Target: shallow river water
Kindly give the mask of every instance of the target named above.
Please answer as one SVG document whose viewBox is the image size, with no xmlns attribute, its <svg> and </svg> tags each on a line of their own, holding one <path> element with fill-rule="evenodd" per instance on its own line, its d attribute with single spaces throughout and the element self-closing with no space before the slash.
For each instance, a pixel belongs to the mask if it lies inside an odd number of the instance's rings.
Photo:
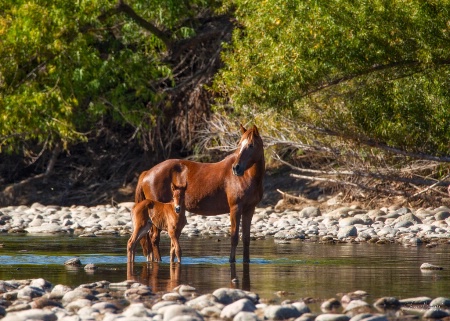
<svg viewBox="0 0 450 321">
<path fill-rule="evenodd" d="M 182 235 L 183 264 L 168 264 L 169 239 L 163 235 L 161 250 L 164 262 L 146 264 L 139 248 L 135 265 L 127 271 L 126 254 L 127 237 L 107 237 L 85 238 L 62 236 L 25 236 L 5 234 L 0 236 L 0 280 L 35 278 L 44 278 L 55 285 L 59 283 L 72 286 L 102 280 L 119 282 L 132 278 L 152 286 L 154 292 L 168 292 L 181 283 L 194 286 L 199 293 L 210 293 L 219 287 L 234 287 L 255 292 L 262 298 L 275 301 L 304 298 L 325 299 L 335 297 L 339 293 L 363 290 L 369 293 L 369 303 L 383 296 L 393 296 L 399 299 L 420 296 L 436 297 L 441 296 L 450 297 L 450 245 L 444 244 L 429 249 L 424 246 L 406 247 L 396 244 L 381 245 L 369 244 L 322 244 L 309 242 L 293 241 L 287 244 L 278 244 L 272 239 L 251 241 L 251 264 L 243 264 L 241 260 L 242 248 L 238 248 L 238 263 L 230 265 L 228 261 L 230 244 L 228 238 L 189 238 Z M 79 268 L 64 267 L 64 261 L 77 256 L 83 264 L 94 263 L 98 268 L 92 272 Z M 425 262 L 442 266 L 442 271 L 420 271 L 420 265 Z M 284 296 L 279 297 L 280 291 L 285 291 Z"/>
</svg>

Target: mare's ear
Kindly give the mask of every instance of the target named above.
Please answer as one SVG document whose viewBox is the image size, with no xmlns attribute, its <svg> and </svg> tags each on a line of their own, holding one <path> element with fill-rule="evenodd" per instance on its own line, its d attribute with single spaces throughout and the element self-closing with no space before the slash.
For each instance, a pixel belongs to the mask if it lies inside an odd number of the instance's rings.
<svg viewBox="0 0 450 321">
<path fill-rule="evenodd" d="M 247 130 L 242 126 L 244 125 L 240 124 L 240 129 L 242 134 L 244 134 Z"/>
<path fill-rule="evenodd" d="M 259 132 L 256 126 L 257 125 L 253 125 L 253 131 L 256 136 L 259 136 Z"/>
</svg>

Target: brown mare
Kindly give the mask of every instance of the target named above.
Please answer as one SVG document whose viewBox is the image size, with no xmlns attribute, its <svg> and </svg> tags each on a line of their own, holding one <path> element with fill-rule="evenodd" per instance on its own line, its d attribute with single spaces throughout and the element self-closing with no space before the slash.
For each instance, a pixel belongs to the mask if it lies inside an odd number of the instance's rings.
<svg viewBox="0 0 450 321">
<path fill-rule="evenodd" d="M 127 248 L 127 254 L 128 262 L 134 263 L 135 257 L 135 253 L 138 241 L 144 238 L 152 237 L 150 231 L 152 227 L 156 227 L 157 231 L 163 230 L 167 231 L 171 240 L 170 257 L 170 263 L 174 262 L 175 254 L 180 264 L 181 262 L 181 248 L 179 244 L 179 238 L 184 227 L 187 223 L 185 212 L 184 200 L 185 196 L 186 185 L 178 186 L 171 184 L 172 196 L 173 200 L 169 203 L 161 203 L 150 199 L 146 199 L 136 204 L 132 210 L 133 232 L 128 241 Z M 147 255 L 147 260 L 149 260 L 149 249 L 144 247 L 144 255 Z M 157 249 L 160 258 L 159 247 Z M 148 239 L 146 243 L 148 244 Z"/>
<path fill-rule="evenodd" d="M 231 229 L 231 248 L 229 260 L 231 264 L 235 262 L 236 250 L 239 240 L 239 227 L 242 218 L 243 262 L 250 262 L 249 248 L 250 242 L 250 227 L 255 208 L 262 198 L 263 194 L 263 180 L 265 169 L 263 142 L 256 126 L 246 130 L 241 124 L 240 128 L 242 133 L 237 150 L 218 163 L 201 163 L 187 160 L 171 159 L 162 162 L 140 175 L 136 189 L 135 202 L 138 203 L 144 199 L 153 199 L 163 202 L 169 202 L 172 196 L 170 185 L 174 174 L 180 171 L 180 167 L 185 167 L 187 185 L 185 199 L 185 206 L 187 211 L 197 214 L 209 216 L 230 213 Z M 154 254 L 152 260 L 161 261 L 158 251 L 159 239 L 159 231 L 153 230 L 151 240 Z"/>
</svg>

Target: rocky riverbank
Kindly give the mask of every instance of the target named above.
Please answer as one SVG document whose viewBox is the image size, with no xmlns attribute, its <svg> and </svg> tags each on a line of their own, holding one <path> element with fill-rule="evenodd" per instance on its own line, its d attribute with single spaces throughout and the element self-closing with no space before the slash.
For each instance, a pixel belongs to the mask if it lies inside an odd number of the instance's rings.
<svg viewBox="0 0 450 321">
<path fill-rule="evenodd" d="M 4 316 L 3 320 L 152 320 L 156 321 L 181 320 L 279 320 L 286 319 L 326 321 L 357 320 L 408 320 L 420 318 L 435 319 L 450 318 L 450 299 L 421 297 L 399 300 L 392 297 L 379 298 L 372 305 L 366 302 L 366 292 L 360 291 L 346 294 L 338 299 L 332 298 L 320 303 L 322 313 L 311 313 L 307 301 L 286 301 L 281 304 L 272 304 L 259 299 L 258 294 L 235 289 L 221 288 L 209 294 L 197 294 L 196 289 L 183 284 L 163 295 L 156 295 L 151 288 L 131 280 L 118 283 L 101 281 L 72 288 L 62 284 L 52 284 L 42 279 L 0 281 L 0 316 Z M 283 242 L 295 239 L 320 242 L 351 242 L 400 243 L 406 246 L 438 246 L 450 241 L 450 211 L 448 207 L 414 209 L 405 207 L 389 207 L 374 209 L 363 209 L 355 206 L 325 210 L 315 207 L 306 207 L 298 211 L 290 210 L 278 210 L 274 207 L 258 208 L 253 218 L 252 233 L 253 238 L 273 238 L 275 242 Z M 130 210 L 133 203 L 122 203 L 115 206 L 110 205 L 91 207 L 78 206 L 68 207 L 35 205 L 0 208 L 0 233 L 67 234 L 89 237 L 104 235 L 129 235 L 131 231 Z M 188 214 L 188 224 L 182 232 L 188 236 L 227 236 L 230 232 L 228 215 L 206 217 Z M 423 269 L 440 269 L 440 266 L 424 265 Z"/>
<path fill-rule="evenodd" d="M 3 317 L 2 321 L 25 321 L 29 320 L 60 321 L 100 320 L 111 321 L 136 321 L 140 320 L 155 321 L 193 321 L 216 320 L 250 321 L 267 320 L 324 321 L 374 321 L 428 319 L 443 319 L 449 317 L 450 299 L 443 297 L 436 298 L 420 297 L 399 300 L 394 297 L 381 297 L 372 305 L 364 301 L 368 294 L 363 291 L 358 291 L 346 294 L 339 299 L 331 298 L 321 303 L 321 313 L 311 313 L 308 302 L 287 300 L 277 304 L 267 303 L 260 299 L 256 293 L 230 288 L 220 288 L 208 294 L 198 295 L 194 286 L 181 285 L 159 297 L 153 293 L 151 287 L 129 280 L 118 283 L 111 283 L 107 281 L 100 281 L 71 288 L 61 284 L 54 285 L 43 279 L 33 279 L 31 280 L 10 280 L 0 281 L 0 318 Z"/>
<path fill-rule="evenodd" d="M 341 207 L 325 211 L 317 207 L 306 207 L 300 210 L 278 210 L 272 206 L 264 208 L 257 208 L 253 217 L 251 233 L 254 238 L 272 237 L 276 240 L 305 239 L 313 241 L 330 242 L 372 242 L 381 243 L 396 242 L 408 245 L 416 245 L 424 243 L 431 247 L 441 242 L 448 243 L 450 235 L 450 209 L 446 207 L 413 209 L 405 207 L 385 207 L 377 209 L 363 209 L 357 206 Z M 0 233 L 61 234 L 70 234 L 86 237 L 105 235 L 129 235 L 132 229 L 130 213 L 133 203 L 127 202 L 116 206 L 106 205 L 91 207 L 79 206 L 65 207 L 36 204 L 29 206 L 13 206 L 0 208 Z M 182 233 L 188 236 L 229 236 L 230 224 L 228 214 L 208 217 L 187 213 L 188 223 Z"/>
</svg>

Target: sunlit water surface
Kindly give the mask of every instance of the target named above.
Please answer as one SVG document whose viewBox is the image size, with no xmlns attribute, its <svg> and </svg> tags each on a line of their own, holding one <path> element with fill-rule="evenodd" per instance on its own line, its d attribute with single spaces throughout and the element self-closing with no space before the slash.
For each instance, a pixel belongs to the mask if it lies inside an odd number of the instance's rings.
<svg viewBox="0 0 450 321">
<path fill-rule="evenodd" d="M 181 284 L 193 285 L 199 293 L 209 293 L 221 287 L 234 287 L 255 292 L 262 298 L 277 301 L 287 299 L 313 298 L 321 300 L 333 297 L 340 293 L 362 290 L 369 292 L 368 302 L 384 296 L 393 296 L 399 299 L 418 296 L 436 297 L 441 296 L 450 297 L 450 245 L 443 244 L 433 248 L 420 247 L 406 247 L 396 244 L 385 245 L 365 244 L 325 244 L 297 241 L 279 245 L 272 239 L 251 241 L 251 264 L 243 264 L 241 260 L 242 248 L 238 248 L 238 262 L 232 266 L 228 262 L 230 244 L 228 238 L 188 238 L 182 235 L 183 264 L 168 264 L 169 239 L 163 236 L 161 247 L 164 262 L 147 264 L 139 251 L 131 273 L 127 273 L 126 252 L 127 237 L 108 237 L 86 238 L 63 236 L 21 236 L 0 234 L 0 280 L 14 279 L 43 278 L 54 284 L 64 284 L 72 286 L 102 280 L 120 282 L 131 278 L 152 286 L 154 292 L 166 292 Z M 64 261 L 78 256 L 83 265 L 93 263 L 99 268 L 93 271 L 64 266 Z M 425 262 L 442 266 L 442 271 L 420 271 L 420 265 Z M 288 292 L 286 296 L 279 297 L 279 291 Z"/>
</svg>

